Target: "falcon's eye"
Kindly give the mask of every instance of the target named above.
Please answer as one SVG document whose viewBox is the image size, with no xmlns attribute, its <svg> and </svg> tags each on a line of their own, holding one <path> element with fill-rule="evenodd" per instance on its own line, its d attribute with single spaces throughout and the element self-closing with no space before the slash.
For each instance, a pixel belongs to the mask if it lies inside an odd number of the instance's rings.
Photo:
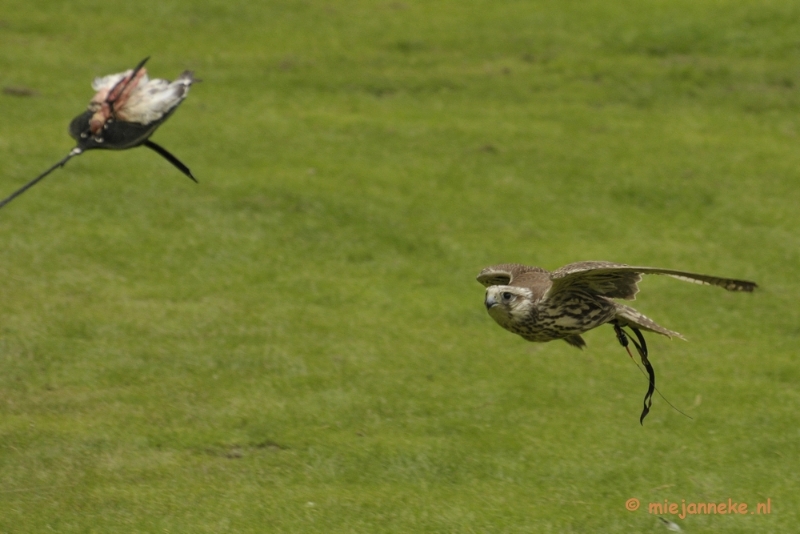
<svg viewBox="0 0 800 534">
<path fill-rule="evenodd" d="M 512 296 L 513 296 L 512 293 L 508 292 L 503 292 L 502 295 L 503 299 L 506 300 L 511 300 Z"/>
</svg>

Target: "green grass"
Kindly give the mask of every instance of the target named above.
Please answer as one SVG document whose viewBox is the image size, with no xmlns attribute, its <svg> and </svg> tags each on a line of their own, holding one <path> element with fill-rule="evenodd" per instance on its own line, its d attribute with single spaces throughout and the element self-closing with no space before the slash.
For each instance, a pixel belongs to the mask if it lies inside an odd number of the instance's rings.
<svg viewBox="0 0 800 534">
<path fill-rule="evenodd" d="M 171 79 L 188 67 L 202 79 L 174 117 L 153 136 L 191 167 L 201 184 L 195 185 L 150 151 L 88 152 L 0 211 L 0 532 L 667 532 L 647 510 L 647 502 L 763 502 L 771 498 L 772 514 L 668 516 L 687 532 L 796 532 L 800 516 L 800 370 L 796 353 L 800 334 L 800 7 L 793 1 L 371 2 L 282 1 L 40 2 L 4 0 L 0 3 L 0 85 L 34 88 L 33 98 L 0 94 L 0 197 L 9 193 L 62 157 L 72 146 L 65 129 L 91 98 L 91 78 L 131 67 L 150 54 L 149 73 Z M 648 336 L 661 390 L 691 421 L 657 398 L 643 428 L 637 423 L 646 382 L 606 327 L 587 334 L 588 348 L 581 353 L 563 343 L 531 344 L 502 330 L 486 315 L 476 274 L 487 264 L 515 261 L 551 268 L 589 258 L 668 267 L 756 280 L 764 288 L 749 296 L 657 278 L 646 279 L 636 308 L 689 338 L 689 343 Z M 644 503 L 635 513 L 624 508 L 631 496 Z"/>
</svg>

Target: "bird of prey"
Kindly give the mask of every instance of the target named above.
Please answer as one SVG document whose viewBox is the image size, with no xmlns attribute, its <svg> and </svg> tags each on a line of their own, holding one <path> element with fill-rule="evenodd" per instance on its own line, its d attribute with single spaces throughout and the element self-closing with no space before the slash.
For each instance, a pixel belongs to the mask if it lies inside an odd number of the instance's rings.
<svg viewBox="0 0 800 534">
<path fill-rule="evenodd" d="M 618 341 L 629 351 L 628 340 L 633 342 L 650 377 L 650 384 L 640 419 L 640 424 L 649 411 L 652 394 L 655 388 L 655 374 L 649 361 L 647 348 L 641 329 L 670 337 L 684 338 L 680 334 L 662 327 L 633 308 L 611 299 L 634 300 L 643 274 L 659 274 L 694 283 L 718 286 L 730 291 L 752 292 L 758 285 L 754 282 L 724 278 L 676 270 L 637 266 L 601 261 L 583 261 L 569 264 L 551 272 L 541 268 L 517 264 L 502 264 L 484 268 L 476 279 L 486 287 L 485 305 L 489 314 L 500 326 L 532 342 L 544 342 L 561 339 L 578 348 L 586 346 L 581 334 L 604 324 L 613 325 Z M 624 327 L 632 329 L 637 339 L 630 338 Z"/>
<path fill-rule="evenodd" d="M 156 129 L 168 119 L 186 97 L 192 84 L 195 80 L 191 71 L 185 71 L 173 82 L 161 79 L 150 79 L 144 66 L 149 58 L 145 58 L 133 69 L 95 79 L 91 86 L 96 92 L 87 109 L 71 121 L 68 132 L 78 144 L 67 156 L 8 197 L 0 202 L 1 208 L 41 180 L 55 169 L 64 165 L 69 159 L 91 149 L 106 149 L 121 150 L 144 145 L 159 154 L 192 180 L 196 181 L 189 168 L 164 148 L 148 139 Z"/>
</svg>

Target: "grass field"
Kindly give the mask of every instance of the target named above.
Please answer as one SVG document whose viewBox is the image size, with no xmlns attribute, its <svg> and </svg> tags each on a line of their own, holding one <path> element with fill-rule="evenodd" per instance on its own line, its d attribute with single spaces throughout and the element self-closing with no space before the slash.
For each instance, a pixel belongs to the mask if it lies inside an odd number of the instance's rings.
<svg viewBox="0 0 800 534">
<path fill-rule="evenodd" d="M 92 77 L 125 70 L 149 54 L 149 74 L 170 79 L 191 68 L 201 80 L 177 113 L 153 137 L 189 165 L 201 183 L 196 186 L 151 151 L 87 152 L 0 211 L 0 532 L 361 532 L 667 532 L 647 503 L 747 502 L 748 514 L 662 515 L 688 532 L 796 532 L 800 521 L 800 209 L 800 4 L 789 0 L 522 1 L 235 1 L 53 2 L 0 0 L 0 87 L 33 90 L 33 96 L 0 93 L 0 196 L 7 195 L 72 149 L 66 126 L 89 103 Z M 643 427 L 637 423 L 647 382 L 606 326 L 590 333 L 583 353 L 563 343 L 533 344 L 502 330 L 486 313 L 476 275 L 486 264 L 519 262 L 551 268 L 589 258 L 665 267 L 756 280 L 762 289 L 750 296 L 653 277 L 645 279 L 636 307 L 689 342 L 648 336 L 659 388 L 690 420 L 657 397 Z M 749 514 L 769 498 L 771 514 Z M 630 497 L 643 503 L 636 512 L 625 509 Z"/>
</svg>

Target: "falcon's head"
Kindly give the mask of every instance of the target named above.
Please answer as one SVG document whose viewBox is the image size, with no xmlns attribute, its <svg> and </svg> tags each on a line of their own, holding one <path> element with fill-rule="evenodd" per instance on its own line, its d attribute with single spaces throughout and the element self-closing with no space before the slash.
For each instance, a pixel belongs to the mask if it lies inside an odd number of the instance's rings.
<svg viewBox="0 0 800 534">
<path fill-rule="evenodd" d="M 487 286 L 485 297 L 485 305 L 489 314 L 498 324 L 507 329 L 515 331 L 514 326 L 523 323 L 531 313 L 534 301 L 532 290 L 523 287 L 500 285 Z"/>
</svg>

